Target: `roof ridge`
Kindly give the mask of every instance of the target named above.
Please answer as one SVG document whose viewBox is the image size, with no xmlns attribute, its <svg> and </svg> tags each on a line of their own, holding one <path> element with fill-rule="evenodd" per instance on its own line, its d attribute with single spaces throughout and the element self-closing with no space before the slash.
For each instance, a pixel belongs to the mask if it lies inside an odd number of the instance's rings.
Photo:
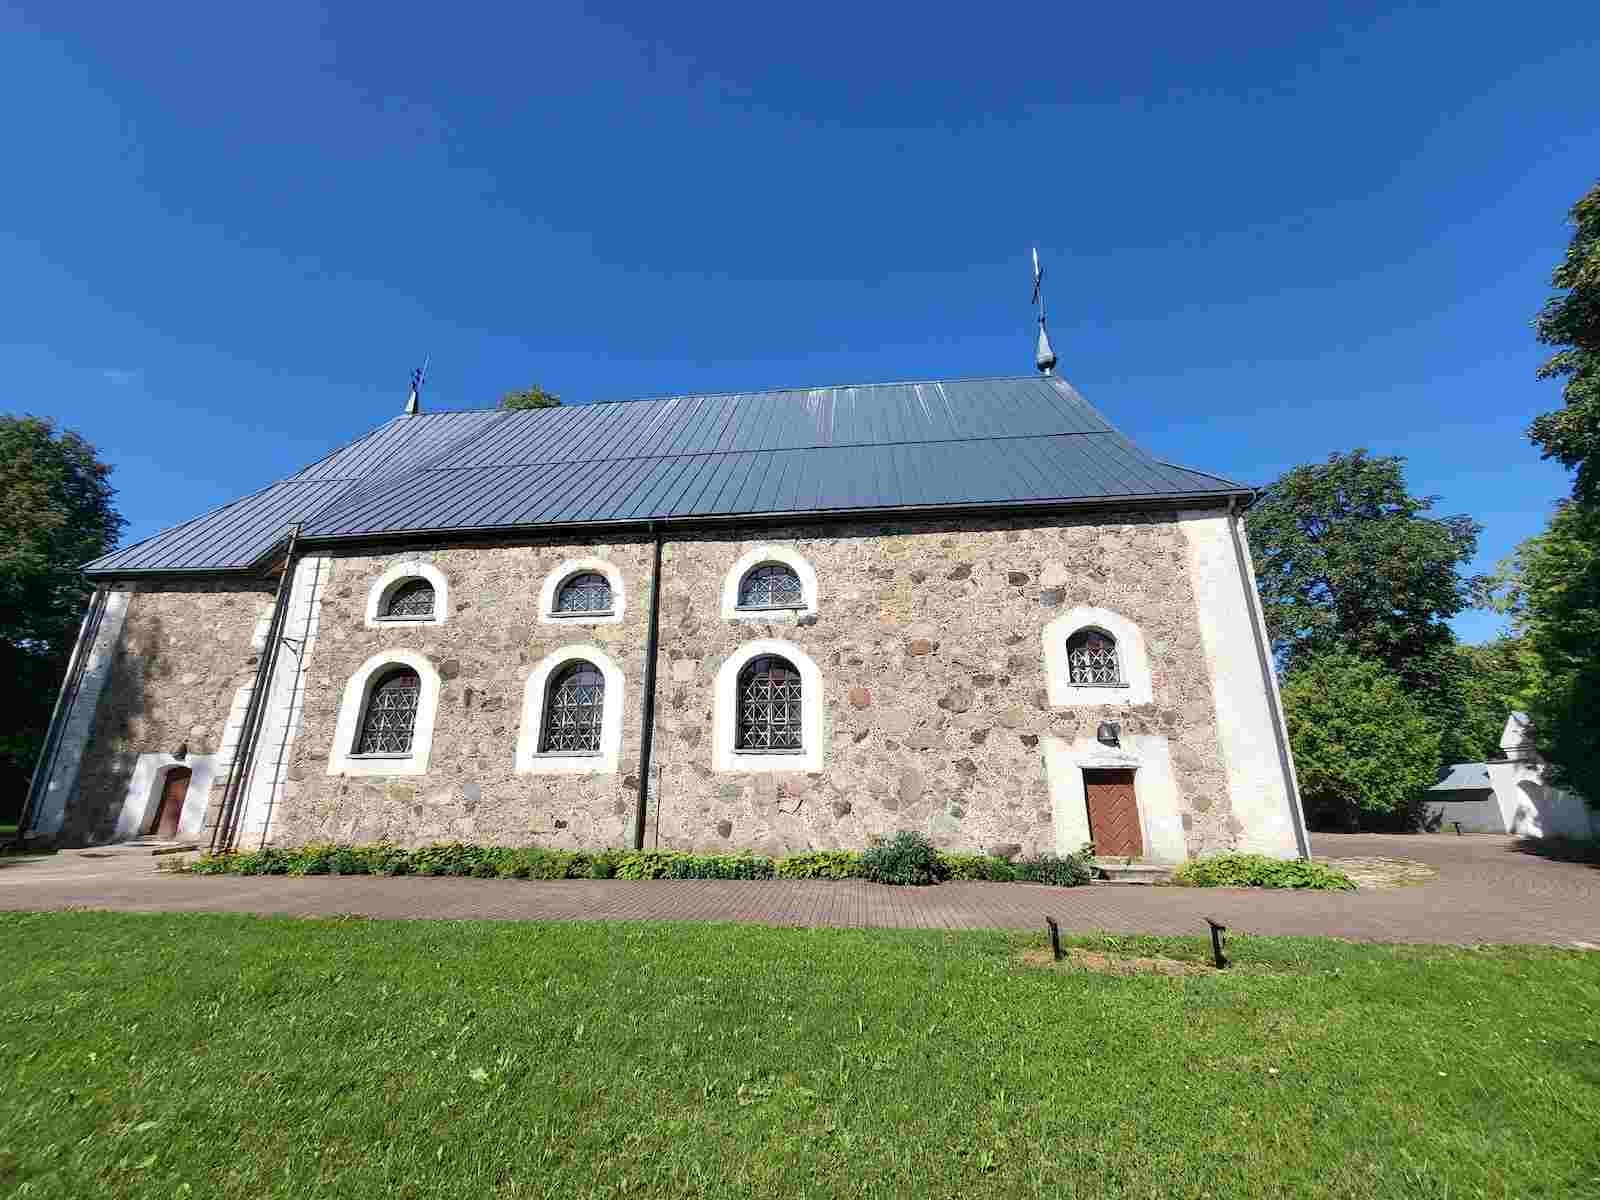
<svg viewBox="0 0 1600 1200">
<path fill-rule="evenodd" d="M 521 416 L 594 406 L 661 402 L 671 400 L 692 400 L 763 396 L 797 392 L 920 386 L 1001 381 L 1045 381 L 1043 376 L 1020 374 L 1002 375 L 998 374 L 937 379 L 918 379 L 892 380 L 864 383 L 845 383 L 679 393 L 668 393 L 612 399 L 587 400 L 536 409 L 502 409 L 497 405 L 435 410 L 420 415 L 443 415 L 480 412 L 503 412 L 509 415 Z M 1070 388 L 1070 384 L 1059 377 L 1051 377 Z"/>
</svg>

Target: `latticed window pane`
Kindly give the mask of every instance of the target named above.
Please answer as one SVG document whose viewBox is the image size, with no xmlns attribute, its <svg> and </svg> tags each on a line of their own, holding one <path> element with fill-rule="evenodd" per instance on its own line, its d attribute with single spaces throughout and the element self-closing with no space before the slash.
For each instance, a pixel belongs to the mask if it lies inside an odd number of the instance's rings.
<svg viewBox="0 0 1600 1200">
<path fill-rule="evenodd" d="M 395 617 L 421 617 L 430 616 L 434 613 L 435 593 L 432 584 L 425 579 L 411 579 L 402 583 L 389 594 L 385 615 Z"/>
<path fill-rule="evenodd" d="M 755 659 L 744 668 L 739 677 L 737 748 L 748 750 L 802 750 L 802 684 L 800 675 L 787 660 L 773 656 L 763 656 Z"/>
<path fill-rule="evenodd" d="M 588 662 L 580 661 L 563 668 L 551 682 L 545 707 L 540 747 L 542 752 L 598 753 L 600 745 L 604 700 L 604 678 L 600 671 Z"/>
<path fill-rule="evenodd" d="M 410 754 L 420 692 L 420 679 L 416 672 L 408 668 L 400 668 L 385 675 L 373 689 L 369 697 L 355 749 L 356 754 Z"/>
<path fill-rule="evenodd" d="M 556 605 L 556 612 L 573 613 L 609 612 L 612 607 L 612 594 L 608 579 L 600 573 L 583 573 L 570 577 L 560 588 Z"/>
<path fill-rule="evenodd" d="M 1104 633 L 1090 630 L 1074 634 L 1067 642 L 1069 683 L 1080 686 L 1117 686 L 1123 683 L 1114 639 Z"/>
<path fill-rule="evenodd" d="M 779 563 L 765 563 L 752 568 L 740 582 L 738 604 L 739 608 L 790 608 L 801 607 L 803 603 L 801 583 L 794 569 Z"/>
</svg>

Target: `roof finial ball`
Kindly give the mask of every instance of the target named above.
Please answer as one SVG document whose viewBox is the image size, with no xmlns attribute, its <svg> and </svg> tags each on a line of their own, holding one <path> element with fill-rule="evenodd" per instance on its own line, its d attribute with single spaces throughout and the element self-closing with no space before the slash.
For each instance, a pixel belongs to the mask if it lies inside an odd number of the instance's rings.
<svg viewBox="0 0 1600 1200">
<path fill-rule="evenodd" d="M 1035 363 L 1038 370 L 1045 376 L 1051 376 L 1058 361 L 1048 338 L 1045 302 L 1042 284 L 1044 275 L 1036 246 L 1032 252 L 1034 286 L 1032 303 L 1038 306 L 1038 334 L 1036 346 Z"/>
</svg>

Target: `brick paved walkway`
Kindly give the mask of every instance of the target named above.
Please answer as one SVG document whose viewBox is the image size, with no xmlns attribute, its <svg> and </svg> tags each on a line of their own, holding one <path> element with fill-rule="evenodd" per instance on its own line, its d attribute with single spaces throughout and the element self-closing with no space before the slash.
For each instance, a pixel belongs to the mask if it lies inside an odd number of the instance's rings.
<svg viewBox="0 0 1600 1200">
<path fill-rule="evenodd" d="M 447 879 L 181 877 L 157 873 L 149 855 L 90 857 L 75 853 L 0 865 L 0 910 L 97 908 L 124 911 L 218 911 L 310 915 L 357 914 L 380 918 L 605 919 L 727 920 L 792 925 L 938 928 L 1041 928 L 1048 913 L 1069 930 L 1193 935 L 1204 932 L 1204 917 L 1213 916 L 1240 933 L 1330 936 L 1384 942 L 1600 944 L 1600 867 L 1550 861 L 1519 852 L 1502 837 L 1329 835 L 1314 839 L 1319 857 L 1383 855 L 1421 860 L 1438 868 L 1438 878 L 1422 886 L 1345 894 L 1166 888 L 1107 885 L 1069 889 L 1010 884 L 957 883 L 926 889 L 897 889 L 859 882 L 615 881 L 553 882 Z"/>
</svg>

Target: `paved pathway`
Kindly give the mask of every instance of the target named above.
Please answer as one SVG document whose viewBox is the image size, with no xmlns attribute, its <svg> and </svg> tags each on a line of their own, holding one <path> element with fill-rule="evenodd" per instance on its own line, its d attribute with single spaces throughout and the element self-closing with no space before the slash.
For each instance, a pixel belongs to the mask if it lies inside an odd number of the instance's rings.
<svg viewBox="0 0 1600 1200">
<path fill-rule="evenodd" d="M 1205 916 L 1213 916 L 1240 933 L 1332 936 L 1384 942 L 1600 944 L 1600 867 L 1550 861 L 1518 851 L 1502 837 L 1327 835 L 1314 839 L 1318 857 L 1383 855 L 1422 860 L 1439 869 L 1438 878 L 1421 886 L 1347 894 L 1168 888 L 1108 885 L 1068 889 L 1012 884 L 954 883 L 926 889 L 892 888 L 860 882 L 739 881 L 513 881 L 460 879 L 189 877 L 157 873 L 151 856 L 131 853 L 98 858 L 71 852 L 44 859 L 0 863 L 0 910 L 92 908 L 126 911 L 218 911 L 307 915 L 357 914 L 382 918 L 599 919 L 733 920 L 788 925 L 942 928 L 1040 928 L 1047 913 L 1071 931 L 1203 934 Z"/>
</svg>

